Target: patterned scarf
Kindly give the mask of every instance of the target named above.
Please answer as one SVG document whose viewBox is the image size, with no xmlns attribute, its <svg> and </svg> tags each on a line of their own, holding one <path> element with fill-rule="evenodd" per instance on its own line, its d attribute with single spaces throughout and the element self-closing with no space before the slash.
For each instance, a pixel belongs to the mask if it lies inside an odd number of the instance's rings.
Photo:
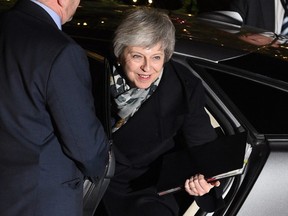
<svg viewBox="0 0 288 216">
<path fill-rule="evenodd" d="M 110 83 L 111 93 L 117 106 L 118 112 L 119 120 L 117 120 L 112 129 L 112 132 L 114 132 L 127 122 L 129 118 L 133 116 L 136 111 L 140 108 L 141 104 L 149 98 L 156 89 L 162 77 L 163 69 L 160 73 L 160 75 L 148 88 L 144 89 L 132 88 L 127 84 L 125 79 L 121 75 L 119 68 L 113 67 L 113 72 L 110 79 Z"/>
</svg>

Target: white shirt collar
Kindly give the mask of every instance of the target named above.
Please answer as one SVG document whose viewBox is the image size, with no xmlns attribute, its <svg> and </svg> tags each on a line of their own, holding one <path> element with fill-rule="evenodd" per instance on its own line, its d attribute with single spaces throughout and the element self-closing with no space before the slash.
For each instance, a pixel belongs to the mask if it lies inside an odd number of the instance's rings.
<svg viewBox="0 0 288 216">
<path fill-rule="evenodd" d="M 279 34 L 280 33 L 281 33 L 282 24 L 283 20 L 283 17 L 285 12 L 280 0 L 274 0 L 275 8 L 275 33 Z"/>
</svg>

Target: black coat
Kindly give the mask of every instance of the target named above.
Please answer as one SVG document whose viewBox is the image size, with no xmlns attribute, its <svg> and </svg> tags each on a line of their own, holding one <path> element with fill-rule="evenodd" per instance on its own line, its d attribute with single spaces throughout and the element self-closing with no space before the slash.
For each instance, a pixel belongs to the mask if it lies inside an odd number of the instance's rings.
<svg viewBox="0 0 288 216">
<path fill-rule="evenodd" d="M 7 216 L 17 215 L 26 216 L 67 216 L 82 216 L 83 188 L 84 176 L 97 177 L 102 176 L 106 165 L 108 153 L 108 147 L 105 133 L 95 114 L 88 61 L 84 51 L 78 45 L 59 29 L 47 12 L 30 0 L 20 0 L 11 11 L 1 16 L 0 23 L 0 174 L 0 216 Z"/>
<path fill-rule="evenodd" d="M 275 32 L 275 9 L 274 0 L 232 0 L 230 4 L 230 10 L 238 12 L 241 16 L 244 24 L 260 28 L 265 29 L 269 31 Z M 280 2 L 279 0 L 279 4 L 281 4 Z"/>
<path fill-rule="evenodd" d="M 193 152 L 193 146 L 201 145 L 216 138 L 216 133 L 210 123 L 209 117 L 204 109 L 205 101 L 204 89 L 200 79 L 196 78 L 189 70 L 177 63 L 170 61 L 165 66 L 162 78 L 156 91 L 142 104 L 140 108 L 128 122 L 113 134 L 114 146 L 116 161 L 116 172 L 104 197 L 104 202 L 107 209 L 112 212 L 111 215 L 119 216 L 123 215 L 128 216 L 131 209 L 131 215 L 139 215 L 133 210 L 139 200 L 150 199 L 161 203 L 177 215 L 178 207 L 173 198 L 169 195 L 161 199 L 157 196 L 156 191 L 157 179 L 161 169 L 161 157 L 166 153 L 176 149 L 189 147 Z M 165 215 L 165 212 L 159 212 L 154 215 Z M 176 141 L 177 137 L 181 137 L 181 143 Z M 210 203 L 205 206 L 209 208 Z M 137 209 L 142 209 L 138 205 Z"/>
</svg>

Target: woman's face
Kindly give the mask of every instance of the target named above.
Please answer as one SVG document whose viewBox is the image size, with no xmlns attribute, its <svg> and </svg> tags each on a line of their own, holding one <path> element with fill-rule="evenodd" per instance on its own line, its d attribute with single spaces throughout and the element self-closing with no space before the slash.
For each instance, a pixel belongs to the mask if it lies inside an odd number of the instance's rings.
<svg viewBox="0 0 288 216">
<path fill-rule="evenodd" d="M 130 87 L 136 87 L 142 89 L 148 88 L 159 76 L 164 64 L 164 51 L 161 47 L 161 43 L 159 43 L 154 46 L 155 47 L 147 48 L 139 46 L 130 46 L 126 47 L 122 56 L 121 63 L 124 71 L 126 75 L 129 80 Z"/>
</svg>

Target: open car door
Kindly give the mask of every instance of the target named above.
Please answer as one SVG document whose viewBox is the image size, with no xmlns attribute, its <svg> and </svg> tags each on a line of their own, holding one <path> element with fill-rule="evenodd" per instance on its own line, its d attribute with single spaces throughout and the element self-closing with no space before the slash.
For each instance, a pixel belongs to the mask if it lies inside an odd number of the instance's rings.
<svg viewBox="0 0 288 216">
<path fill-rule="evenodd" d="M 93 216 L 110 182 L 110 178 L 114 175 L 115 165 L 115 160 L 113 150 L 113 146 L 111 126 L 110 98 L 109 77 L 110 71 L 110 67 L 107 61 L 101 56 L 95 53 L 91 52 L 86 52 L 89 60 L 93 86 L 93 92 L 95 103 L 96 114 L 99 119 L 103 125 L 105 131 L 109 140 L 110 148 L 110 153 L 109 162 L 107 166 L 107 170 L 105 175 L 96 185 L 87 179 L 84 183 L 83 204 L 83 216 Z"/>
</svg>

